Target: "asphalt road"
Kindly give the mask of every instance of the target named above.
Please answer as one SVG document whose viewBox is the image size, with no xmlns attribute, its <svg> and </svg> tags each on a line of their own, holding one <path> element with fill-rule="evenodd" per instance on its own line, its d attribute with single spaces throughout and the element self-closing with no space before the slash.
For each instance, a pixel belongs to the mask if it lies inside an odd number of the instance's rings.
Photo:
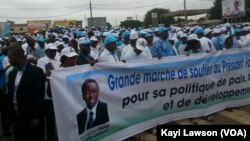
<svg viewBox="0 0 250 141">
<path fill-rule="evenodd" d="M 223 110 L 217 113 L 213 114 L 213 121 L 208 121 L 201 118 L 198 118 L 198 124 L 201 125 L 219 125 L 223 124 L 230 125 L 250 125 L 250 105 L 249 105 L 247 106 L 246 106 L 235 109 L 231 112 L 232 111 Z M 155 129 L 145 132 L 143 132 L 127 139 L 124 141 L 156 141 L 156 129 L 154 128 Z M 191 123 L 189 119 L 184 119 L 176 121 L 169 123 L 165 123 L 168 124 L 187 125 L 192 125 L 192 121 Z M 2 136 L 2 132 L 0 128 L 0 141 L 15 141 L 11 138 L 7 138 Z"/>
</svg>

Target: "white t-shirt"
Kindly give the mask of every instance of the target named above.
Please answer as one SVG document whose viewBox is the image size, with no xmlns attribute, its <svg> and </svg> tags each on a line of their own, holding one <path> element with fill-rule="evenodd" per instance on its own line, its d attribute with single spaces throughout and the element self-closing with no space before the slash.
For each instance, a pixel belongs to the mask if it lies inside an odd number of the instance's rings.
<svg viewBox="0 0 250 141">
<path fill-rule="evenodd" d="M 128 50 L 121 60 L 129 61 L 136 60 L 151 59 L 152 57 L 152 56 L 149 49 L 148 48 L 147 46 L 143 51 L 141 51 L 143 52 L 138 55 L 135 53 L 133 48 L 129 48 Z M 148 52 L 149 50 L 149 54 Z"/>
<path fill-rule="evenodd" d="M 98 62 L 113 62 L 111 63 L 119 62 L 119 59 L 116 54 L 113 54 L 105 48 L 103 52 L 101 54 L 99 58 Z"/>
<path fill-rule="evenodd" d="M 183 50 L 185 49 L 187 45 L 185 44 L 181 44 L 178 49 L 179 55 L 186 55 L 187 53 Z"/>
<path fill-rule="evenodd" d="M 200 40 L 202 52 L 210 51 L 211 52 L 216 52 L 216 50 L 211 40 L 206 37 L 202 37 Z"/>
<path fill-rule="evenodd" d="M 46 69 L 45 67 L 48 63 L 52 63 L 52 65 L 54 69 L 55 70 L 60 68 L 60 62 L 56 59 L 53 60 L 49 58 L 46 56 L 41 58 L 40 58 L 37 63 L 37 66 L 41 68 L 42 69 L 44 73 L 46 73 Z M 52 100 L 48 95 L 47 93 L 48 83 L 47 81 L 45 84 L 45 99 L 48 100 Z"/>
<path fill-rule="evenodd" d="M 250 34 L 245 35 L 247 36 L 241 37 L 240 41 L 239 39 L 238 42 L 239 46 L 243 48 L 248 47 L 250 47 Z"/>
<path fill-rule="evenodd" d="M 14 92 L 13 101 L 15 110 L 18 111 L 17 104 L 17 97 L 16 93 L 17 95 L 17 90 L 21 79 L 23 75 L 23 71 L 18 71 L 15 79 L 14 88 Z"/>
<path fill-rule="evenodd" d="M 94 58 L 94 60 L 100 59 L 99 58 L 99 49 L 96 47 L 97 48 L 91 47 L 90 56 Z"/>
</svg>

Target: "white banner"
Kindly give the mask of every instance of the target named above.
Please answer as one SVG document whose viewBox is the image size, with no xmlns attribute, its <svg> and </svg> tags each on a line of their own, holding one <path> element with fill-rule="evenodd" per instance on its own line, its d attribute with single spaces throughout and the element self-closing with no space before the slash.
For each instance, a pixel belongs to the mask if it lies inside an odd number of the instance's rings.
<svg viewBox="0 0 250 141">
<path fill-rule="evenodd" d="M 160 124 L 180 119 L 207 115 L 229 107 L 235 107 L 250 104 L 250 49 L 243 49 L 233 49 L 211 54 L 202 54 L 187 56 L 166 57 L 160 60 L 156 59 L 135 62 L 114 64 L 100 63 L 92 67 L 88 65 L 64 69 L 52 72 L 51 82 L 56 118 L 57 128 L 60 141 L 85 141 L 106 140 L 106 141 L 123 139 Z"/>
</svg>

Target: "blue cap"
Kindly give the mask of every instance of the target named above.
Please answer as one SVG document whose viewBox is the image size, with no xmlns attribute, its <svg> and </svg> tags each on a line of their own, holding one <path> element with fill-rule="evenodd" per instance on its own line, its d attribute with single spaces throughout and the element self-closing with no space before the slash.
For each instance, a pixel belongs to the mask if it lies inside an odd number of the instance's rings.
<svg viewBox="0 0 250 141">
<path fill-rule="evenodd" d="M 45 42 L 45 38 L 43 37 L 41 37 L 37 40 L 40 42 Z"/>
<path fill-rule="evenodd" d="M 194 32 L 196 34 L 204 34 L 204 29 L 201 27 L 197 27 Z"/>
<path fill-rule="evenodd" d="M 143 34 L 142 33 L 141 31 L 137 31 L 137 33 L 139 36 Z"/>
<path fill-rule="evenodd" d="M 128 31 L 126 31 L 122 33 L 122 38 L 124 38 L 126 36 L 130 36 L 130 32 Z"/>
<path fill-rule="evenodd" d="M 86 40 L 81 44 L 86 45 L 90 45 L 90 40 Z"/>
<path fill-rule="evenodd" d="M 154 36 L 150 33 L 147 33 L 145 36 L 145 38 L 152 37 Z"/>
<path fill-rule="evenodd" d="M 239 28 L 237 28 L 233 31 L 236 33 L 240 33 L 242 30 Z"/>
<path fill-rule="evenodd" d="M 82 37 L 86 35 L 86 32 L 80 31 L 77 32 L 77 37 Z"/>
<path fill-rule="evenodd" d="M 166 31 L 169 31 L 171 29 L 164 27 L 160 27 L 158 30 L 158 34 L 160 34 Z"/>
<path fill-rule="evenodd" d="M 122 41 L 118 40 L 116 42 L 116 46 L 120 46 L 124 43 Z"/>
<path fill-rule="evenodd" d="M 108 44 L 112 42 L 114 42 L 118 39 L 116 37 L 112 35 L 109 35 L 105 38 L 104 43 L 105 46 Z"/>
</svg>

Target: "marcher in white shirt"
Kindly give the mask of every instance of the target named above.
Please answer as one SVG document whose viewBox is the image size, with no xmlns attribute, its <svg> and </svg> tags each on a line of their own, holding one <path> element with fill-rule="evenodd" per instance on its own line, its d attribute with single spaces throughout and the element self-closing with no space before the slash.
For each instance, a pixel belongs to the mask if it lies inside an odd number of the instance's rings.
<svg viewBox="0 0 250 141">
<path fill-rule="evenodd" d="M 99 48 L 97 48 L 98 40 L 95 36 L 92 36 L 90 39 L 91 49 L 90 56 L 94 58 L 95 61 L 96 59 L 96 62 L 99 58 Z"/>
<path fill-rule="evenodd" d="M 116 37 L 112 35 L 108 35 L 105 39 L 104 42 L 105 48 L 103 52 L 101 54 L 99 58 L 98 62 L 109 62 L 114 63 L 119 62 L 119 59 L 115 53 L 116 52 L 114 52 L 117 47 L 116 46 L 116 42 L 117 38 Z"/>
<path fill-rule="evenodd" d="M 64 68 L 76 66 L 77 62 L 77 58 L 78 54 L 75 52 L 74 48 L 70 47 L 66 47 L 68 48 L 64 48 L 61 53 L 61 57 L 60 61 L 61 63 L 61 67 Z"/>
<path fill-rule="evenodd" d="M 238 41 L 239 46 L 243 48 L 248 47 L 250 47 L 250 27 L 244 27 L 242 30 L 243 38 L 240 38 Z"/>
<path fill-rule="evenodd" d="M 185 50 L 185 49 L 187 46 L 187 34 L 183 33 L 184 34 L 180 35 L 181 44 L 179 45 L 178 50 L 179 55 L 186 55 L 187 53 Z"/>
<path fill-rule="evenodd" d="M 46 78 L 45 87 L 45 109 L 45 115 L 46 123 L 48 138 L 50 140 L 55 140 L 56 136 L 55 129 L 55 121 L 54 110 L 52 99 L 52 95 L 50 87 L 50 81 L 49 83 L 50 78 L 51 70 L 55 70 L 59 68 L 60 66 L 60 61 L 55 59 L 57 51 L 57 47 L 55 47 L 53 43 L 52 43 L 45 45 L 45 57 L 40 58 L 38 61 L 37 66 L 43 69 L 45 75 L 47 79 Z"/>
<path fill-rule="evenodd" d="M 129 44 L 122 49 L 121 55 L 120 59 L 123 60 L 124 60 L 124 56 L 126 55 L 129 50 L 133 50 L 136 46 L 136 42 L 139 37 L 137 32 L 135 31 L 131 31 L 130 38 L 129 36 L 130 42 L 130 44 Z"/>
<path fill-rule="evenodd" d="M 130 48 L 129 49 L 125 55 L 124 56 L 122 60 L 123 61 L 125 62 L 130 61 L 136 60 L 151 59 L 152 57 L 152 56 L 148 47 L 147 46 L 147 41 L 145 39 L 141 38 L 139 38 L 136 42 L 136 47 Z"/>
<path fill-rule="evenodd" d="M 211 40 L 208 38 L 204 36 L 204 29 L 202 27 L 198 27 L 195 31 L 195 32 L 197 35 L 200 41 L 201 47 L 201 51 L 204 52 L 208 52 L 206 53 L 211 52 L 216 52 L 216 50 Z"/>
<path fill-rule="evenodd" d="M 53 69 L 58 69 L 60 67 L 60 63 L 58 59 L 57 61 L 55 58 L 57 52 L 57 48 L 51 43 L 49 44 L 47 44 L 45 48 L 45 50 L 46 56 L 39 59 L 37 65 L 39 67 L 43 69 L 44 73 L 46 73 L 46 66 L 48 63 L 52 63 L 51 64 L 53 67 Z"/>
</svg>

